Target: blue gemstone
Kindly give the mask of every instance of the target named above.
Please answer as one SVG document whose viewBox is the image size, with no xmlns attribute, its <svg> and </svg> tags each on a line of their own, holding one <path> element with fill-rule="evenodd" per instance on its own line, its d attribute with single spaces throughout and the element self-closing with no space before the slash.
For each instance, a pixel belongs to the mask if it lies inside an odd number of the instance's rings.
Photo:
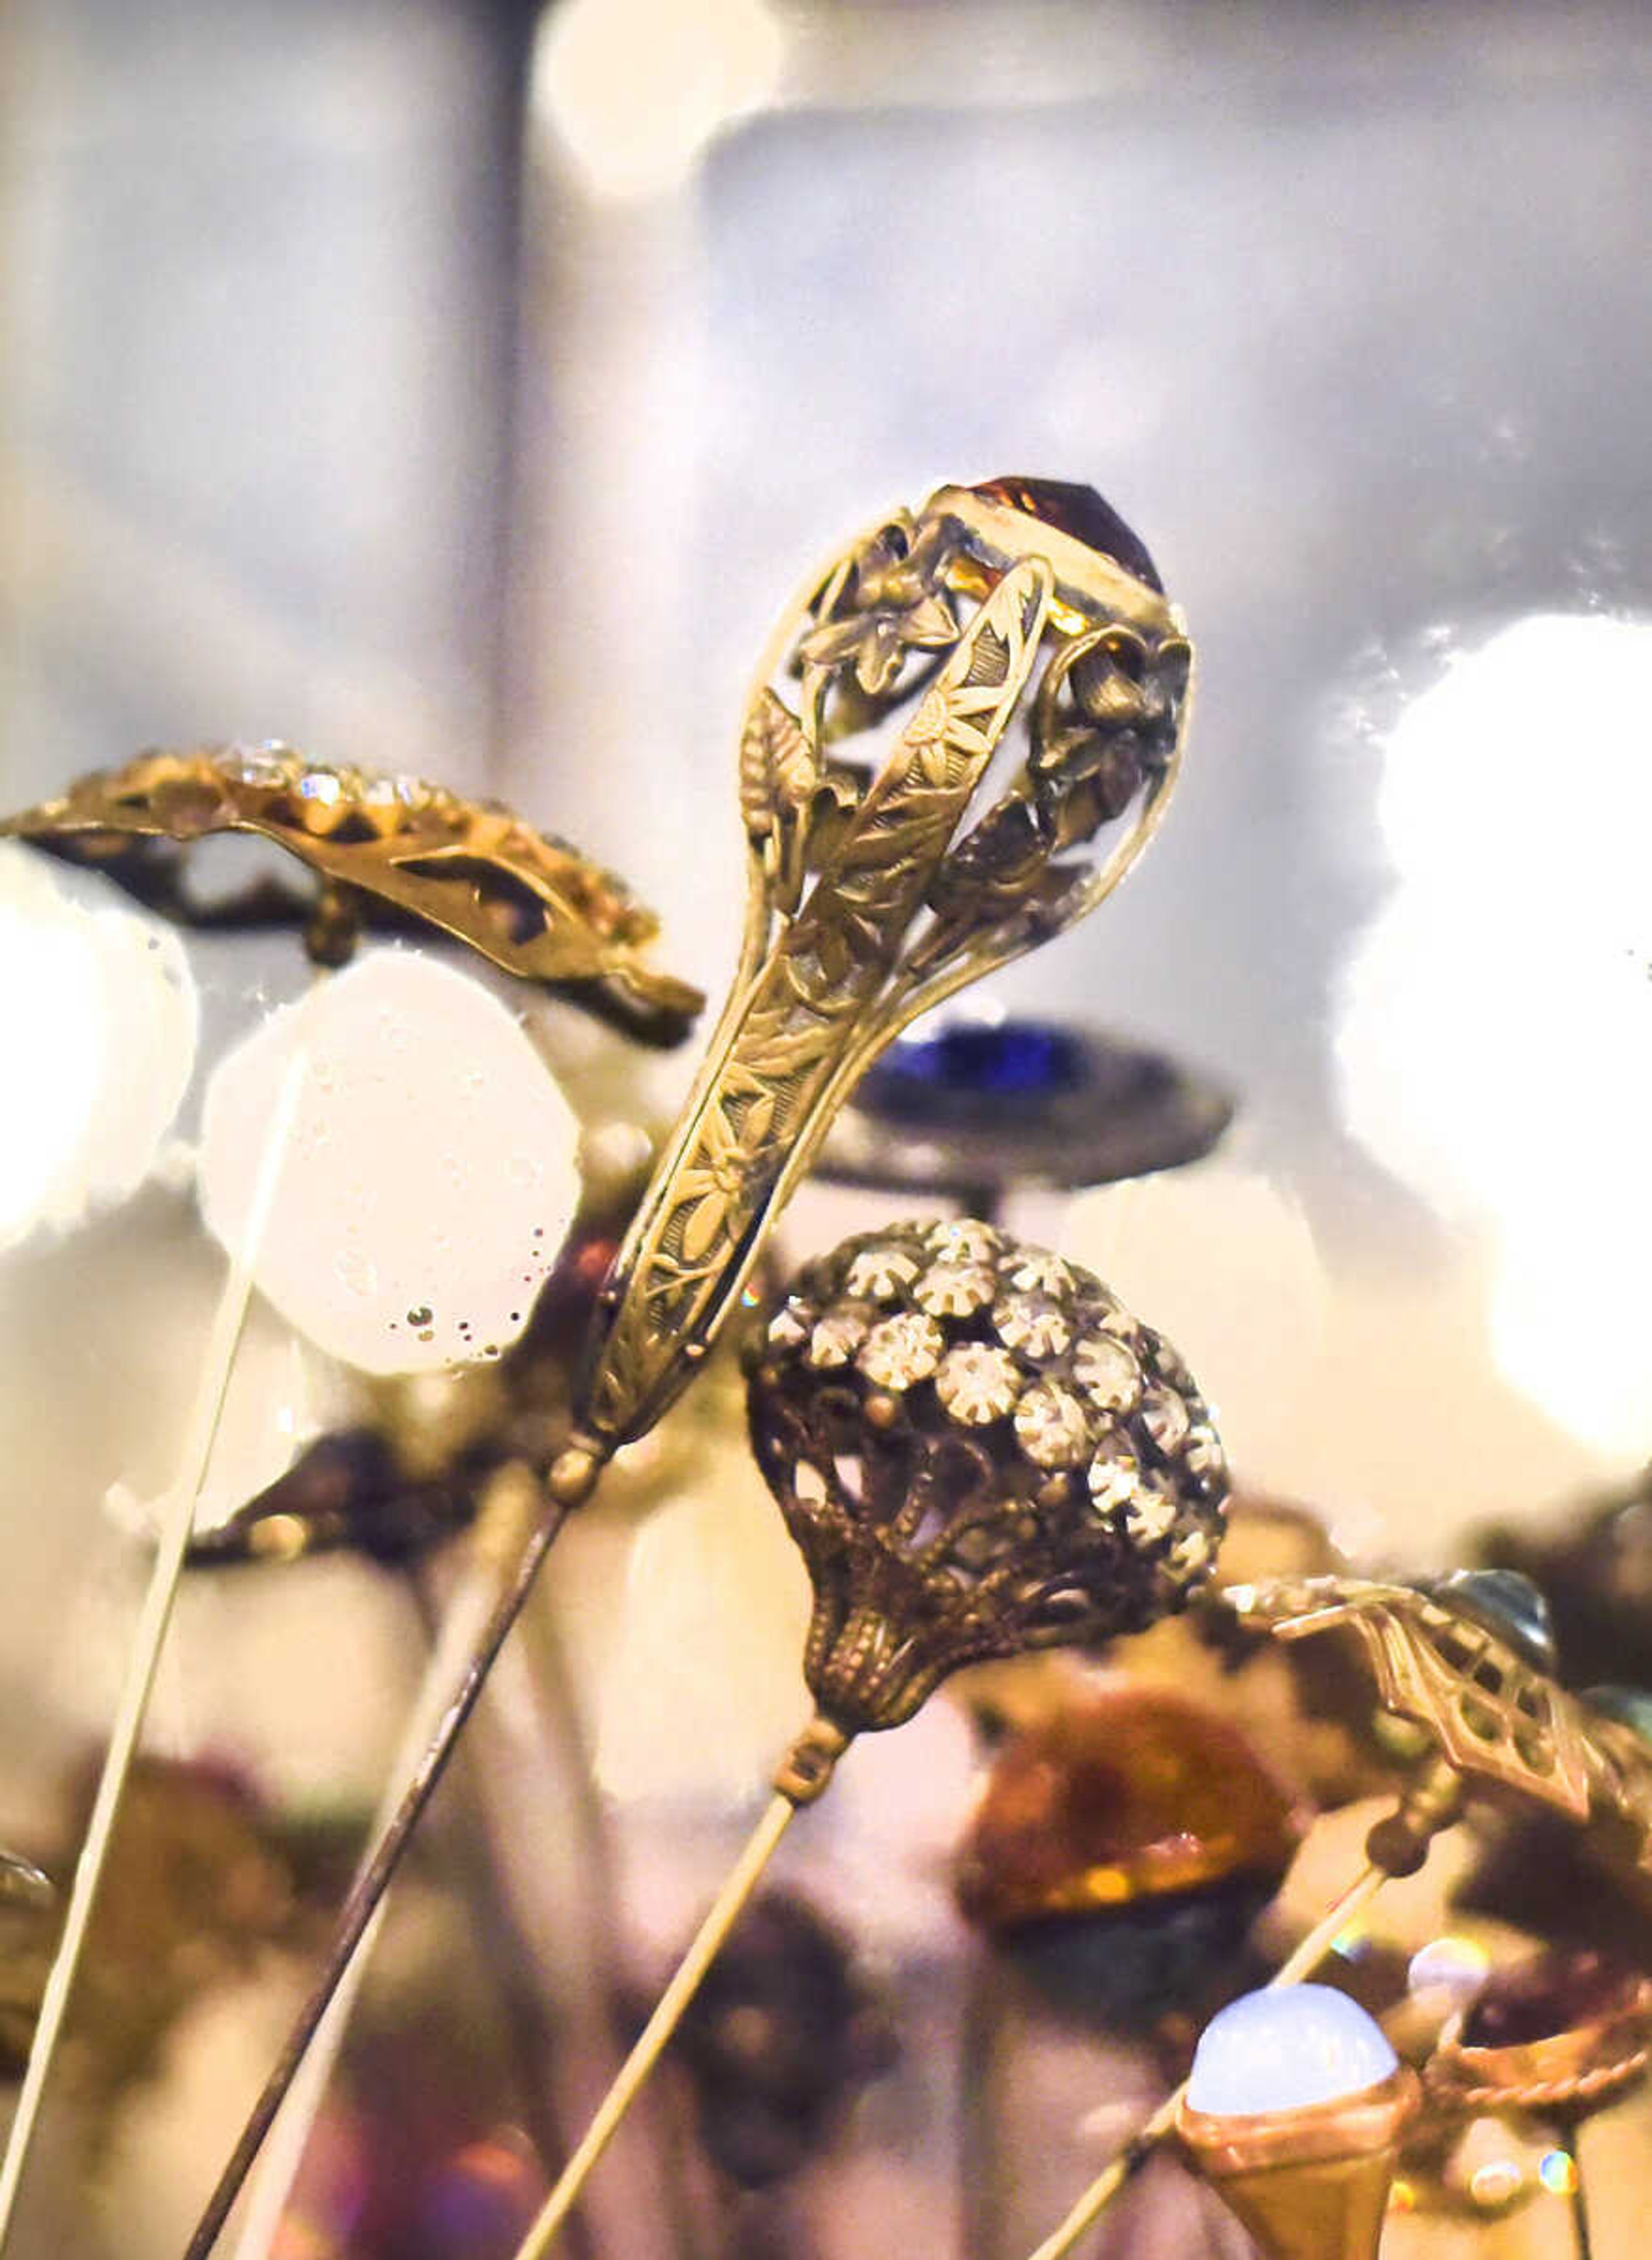
<svg viewBox="0 0 1652 2260">
<path fill-rule="evenodd" d="M 1557 1652 L 1548 1604 L 1540 1589 L 1526 1576 L 1504 1569 L 1459 1570 L 1427 1588 L 1435 1597 L 1502 1639 L 1535 1669 L 1550 1676 L 1557 1670 Z"/>
<path fill-rule="evenodd" d="M 865 1079 L 862 1099 L 878 1112 L 898 1112 L 936 1098 L 1044 1100 L 1080 1087 L 1085 1076 L 1083 1048 L 1078 1038 L 1059 1026 L 1034 1021 L 1008 1020 L 999 1023 L 957 1022 L 895 1044 Z"/>
<path fill-rule="evenodd" d="M 1238 1998 L 1211 2020 L 1198 2043 L 1186 2099 L 1192 2110 L 1224 2117 L 1291 2112 L 1364 2092 L 1393 2075 L 1398 2059 L 1374 2020 L 1350 1997 L 1334 1988 L 1312 1984 L 1262 1989 Z"/>
<path fill-rule="evenodd" d="M 1597 1712 L 1632 1729 L 1652 1749 L 1652 1691 L 1619 1685 L 1602 1685 L 1585 1690 L 1582 1699 Z"/>
</svg>

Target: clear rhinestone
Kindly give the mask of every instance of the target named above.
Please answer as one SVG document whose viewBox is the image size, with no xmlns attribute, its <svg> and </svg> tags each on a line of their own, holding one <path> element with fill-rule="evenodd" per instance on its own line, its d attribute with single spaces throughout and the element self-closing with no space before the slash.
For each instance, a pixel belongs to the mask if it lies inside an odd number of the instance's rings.
<svg viewBox="0 0 1652 2260">
<path fill-rule="evenodd" d="M 1005 1349 L 980 1343 L 964 1343 L 949 1351 L 940 1364 L 935 1384 L 940 1401 L 953 1419 L 966 1425 L 985 1425 L 1006 1416 L 1014 1405 L 1021 1377 L 1015 1362 Z"/>
<path fill-rule="evenodd" d="M 1014 1418 L 1015 1433 L 1026 1456 L 1041 1467 L 1055 1469 L 1074 1466 L 1085 1456 L 1090 1446 L 1089 1426 L 1082 1405 L 1068 1391 L 1051 1384 L 1039 1383 L 1026 1391 L 1017 1406 Z"/>
<path fill-rule="evenodd" d="M 1150 1439 L 1166 1454 L 1173 1453 L 1190 1430 L 1188 1409 L 1181 1397 L 1167 1388 L 1151 1388 L 1143 1394 L 1141 1408 L 1141 1421 Z"/>
<path fill-rule="evenodd" d="M 1127 1410 L 1135 1403 L 1141 1389 L 1141 1374 L 1136 1360 L 1128 1348 L 1109 1334 L 1088 1335 L 1079 1345 L 1073 1360 L 1073 1375 L 1081 1388 L 1099 1405 L 1111 1411 Z"/>
<path fill-rule="evenodd" d="M 1170 1548 L 1168 1563 L 1177 1578 L 1191 1580 L 1209 1568 L 1214 1554 L 1214 1546 L 1210 1533 L 1202 1527 L 1196 1526 L 1182 1534 Z"/>
<path fill-rule="evenodd" d="M 1134 1454 L 1119 1441 L 1107 1444 L 1091 1461 L 1088 1473 L 1089 1486 L 1097 1508 L 1105 1513 L 1127 1506 L 1134 1496 L 1140 1479 L 1139 1465 Z"/>
<path fill-rule="evenodd" d="M 260 789 L 276 789 L 290 784 L 292 775 L 291 758 L 283 758 L 282 750 L 274 746 L 253 747 L 232 746 L 215 757 L 214 765 L 229 780 Z"/>
<path fill-rule="evenodd" d="M 862 1312 L 846 1309 L 830 1312 L 813 1327 L 808 1354 L 809 1363 L 817 1368 L 837 1368 L 848 1364 L 869 1330 L 869 1318 Z"/>
<path fill-rule="evenodd" d="M 807 1319 L 795 1305 L 788 1305 L 773 1317 L 767 1330 L 767 1340 L 775 1347 L 794 1349 L 810 1336 L 810 1326 Z"/>
<path fill-rule="evenodd" d="M 862 1251 L 852 1260 L 845 1283 L 849 1295 L 889 1301 L 912 1286 L 923 1268 L 920 1258 L 908 1248 L 886 1244 Z"/>
<path fill-rule="evenodd" d="M 1071 1340 L 1071 1324 L 1061 1306 L 1040 1293 L 1024 1292 L 1009 1295 L 996 1305 L 992 1313 L 992 1322 L 1002 1340 L 1012 1348 L 1033 1359 L 1056 1356 L 1067 1350 Z"/>
<path fill-rule="evenodd" d="M 344 792 L 343 781 L 335 769 L 320 768 L 306 770 L 298 781 L 297 790 L 302 797 L 328 806 L 337 804 Z"/>
<path fill-rule="evenodd" d="M 861 1346 L 855 1361 L 860 1371 L 877 1386 L 899 1392 L 933 1375 L 945 1345 L 941 1331 L 932 1319 L 917 1312 L 901 1312 L 874 1326 Z"/>
<path fill-rule="evenodd" d="M 1225 1457 L 1219 1440 L 1214 1428 L 1205 1423 L 1191 1427 L 1188 1434 L 1184 1450 L 1184 1463 L 1191 1474 L 1199 1477 L 1218 1477 L 1225 1472 Z"/>
<path fill-rule="evenodd" d="M 933 1264 L 914 1290 L 914 1298 L 920 1309 L 934 1317 L 966 1317 L 975 1314 L 990 1301 L 998 1287 L 995 1272 L 987 1265 L 980 1262 L 945 1262 Z"/>
<path fill-rule="evenodd" d="M 925 1236 L 925 1245 L 934 1256 L 948 1263 L 971 1264 L 990 1262 L 1002 1246 L 1000 1236 L 992 1227 L 972 1219 L 947 1219 L 932 1227 Z"/>
<path fill-rule="evenodd" d="M 1176 1501 L 1166 1487 L 1149 1477 L 1141 1483 L 1124 1512 L 1124 1527 L 1131 1538 L 1143 1543 L 1154 1543 L 1164 1539 L 1175 1524 L 1177 1511 Z"/>
<path fill-rule="evenodd" d="M 1108 1334 L 1126 1342 L 1134 1344 L 1140 1338 L 1142 1331 L 1140 1323 L 1125 1305 L 1113 1302 L 1099 1308 L 1096 1315 L 1096 1323 Z"/>
<path fill-rule="evenodd" d="M 1059 1258 L 1039 1249 L 1018 1250 L 1006 1267 L 1006 1277 L 1011 1286 L 1022 1292 L 1065 1297 L 1073 1292 L 1075 1283 L 1069 1267 Z"/>
</svg>

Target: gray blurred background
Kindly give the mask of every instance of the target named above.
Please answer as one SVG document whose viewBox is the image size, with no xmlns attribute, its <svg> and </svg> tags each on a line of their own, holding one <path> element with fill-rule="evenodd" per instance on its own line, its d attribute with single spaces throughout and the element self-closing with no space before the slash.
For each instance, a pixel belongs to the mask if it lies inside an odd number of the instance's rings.
<svg viewBox="0 0 1652 2260">
<path fill-rule="evenodd" d="M 1005 978 L 997 1005 L 1096 1022 L 1164 1046 L 1237 1095 L 1237 1126 L 1218 1158 L 1178 1177 L 1027 1213 L 1172 1331 L 1217 1401 L 1242 1477 L 1319 1505 L 1363 1556 L 1433 1566 L 1488 1512 L 1536 1520 L 1647 1456 L 1652 1380 L 1644 1129 L 1652 1104 L 1652 910 L 1641 881 L 1652 766 L 1651 20 L 1641 6 L 1248 4 L 835 4 L 782 0 L 571 0 L 547 11 L 461 0 L 14 0 L 0 15 L 0 802 L 17 806 L 150 742 L 284 736 L 309 751 L 494 790 L 622 869 L 665 917 L 667 961 L 718 994 L 739 916 L 731 742 L 747 669 L 784 594 L 869 514 L 941 483 L 1016 471 L 1096 483 L 1145 537 L 1191 624 L 1203 672 L 1184 788 L 1154 855 L 1094 924 Z M 103 1244 L 36 1238 L 0 1256 L 1 1411 L 31 1492 L 6 1512 L 77 1529 L 117 1469 L 85 1456 L 113 1393 L 137 1389 L 118 1317 L 76 1357 L 84 1304 L 111 1298 Z M 14 1716 L 25 1716 L 77 1557 L 18 1534 L 12 1606 L 0 1586 Z M 210 980 L 245 1000 L 265 970 L 208 956 Z M 370 1783 L 390 1725 L 347 1760 Z M 792 1244 L 837 1210 L 800 1205 Z"/>
</svg>

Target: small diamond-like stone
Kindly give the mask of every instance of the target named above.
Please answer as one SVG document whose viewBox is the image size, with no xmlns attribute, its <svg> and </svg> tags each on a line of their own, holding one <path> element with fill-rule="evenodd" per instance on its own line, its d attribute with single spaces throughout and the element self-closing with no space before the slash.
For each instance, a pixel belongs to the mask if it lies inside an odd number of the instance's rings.
<svg viewBox="0 0 1652 2260">
<path fill-rule="evenodd" d="M 1173 1573 L 1180 1578 L 1191 1579 L 1206 1570 L 1213 1558 L 1214 1548 L 1210 1534 L 1201 1527 L 1195 1527 L 1179 1537 L 1170 1549 L 1169 1562 Z"/>
<path fill-rule="evenodd" d="M 940 1328 L 928 1317 L 917 1312 L 901 1312 L 874 1326 L 861 1346 L 855 1361 L 859 1370 L 877 1386 L 900 1392 L 933 1375 L 945 1345 Z"/>
<path fill-rule="evenodd" d="M 1141 1372 L 1130 1349 L 1111 1334 L 1089 1335 L 1078 1347 L 1073 1360 L 1074 1377 L 1092 1400 L 1108 1411 L 1127 1410 L 1136 1402 L 1141 1388 Z"/>
<path fill-rule="evenodd" d="M 1038 1293 L 1016 1293 L 1005 1298 L 993 1308 L 992 1323 L 1005 1344 L 1033 1359 L 1057 1356 L 1067 1349 L 1071 1339 L 1071 1324 L 1061 1306 Z"/>
<path fill-rule="evenodd" d="M 259 789 L 277 789 L 291 782 L 291 764 L 276 747 L 231 747 L 216 758 L 214 765 L 225 776 L 234 782 Z"/>
<path fill-rule="evenodd" d="M 779 1348 L 794 1348 L 808 1338 L 810 1332 L 809 1321 L 794 1306 L 788 1305 L 774 1316 L 768 1328 L 767 1338 L 770 1344 Z"/>
<path fill-rule="evenodd" d="M 864 1313 L 841 1309 L 829 1313 L 815 1325 L 811 1338 L 808 1357 L 810 1364 L 817 1368 L 837 1368 L 847 1364 L 867 1334 L 869 1321 Z"/>
<path fill-rule="evenodd" d="M 862 1251 L 851 1262 L 846 1283 L 848 1294 L 880 1300 L 892 1299 L 912 1285 L 924 1268 L 919 1256 L 910 1249 L 898 1246 L 881 1246 Z"/>
<path fill-rule="evenodd" d="M 989 1263 L 998 1253 L 1002 1244 L 999 1234 L 990 1227 L 972 1219 L 947 1219 L 932 1227 L 926 1235 L 925 1243 L 931 1254 L 946 1263 Z"/>
<path fill-rule="evenodd" d="M 936 1378 L 936 1393 L 945 1409 L 955 1420 L 967 1425 L 986 1425 L 1008 1414 L 1015 1402 L 1021 1377 L 1015 1362 L 1005 1350 L 980 1343 L 964 1343 L 949 1351 L 942 1362 Z"/>
<path fill-rule="evenodd" d="M 1207 1425 L 1196 1425 L 1189 1430 L 1184 1450 L 1184 1463 L 1191 1473 L 1200 1478 L 1220 1475 L 1225 1470 L 1225 1457 L 1219 1440 L 1213 1427 Z"/>
<path fill-rule="evenodd" d="M 297 790 L 302 797 L 330 806 L 340 801 L 343 789 L 342 782 L 336 771 L 329 769 L 313 769 L 304 772 L 298 783 Z"/>
<path fill-rule="evenodd" d="M 1152 1388 L 1144 1392 L 1140 1412 L 1145 1430 L 1161 1450 L 1168 1454 L 1174 1451 L 1189 1432 L 1190 1421 L 1187 1407 L 1181 1397 L 1167 1388 Z"/>
<path fill-rule="evenodd" d="M 1075 1283 L 1069 1267 L 1059 1258 L 1039 1249 L 1019 1250 L 1006 1267 L 1008 1284 L 1021 1292 L 1064 1297 L 1073 1291 Z"/>
<path fill-rule="evenodd" d="M 1128 1505 L 1140 1480 L 1139 1464 L 1134 1454 L 1119 1442 L 1108 1445 L 1091 1461 L 1088 1473 L 1089 1488 L 1097 1508 L 1106 1513 Z"/>
<path fill-rule="evenodd" d="M 914 1298 L 920 1309 L 934 1317 L 968 1317 L 981 1310 L 991 1300 L 997 1287 L 996 1275 L 989 1266 L 979 1262 L 943 1262 L 933 1264 L 914 1289 Z"/>
<path fill-rule="evenodd" d="M 1090 1445 L 1090 1431 L 1083 1407 L 1069 1391 L 1051 1384 L 1041 1383 L 1027 1391 L 1015 1407 L 1014 1431 L 1026 1456 L 1041 1467 L 1055 1469 L 1073 1466 L 1084 1457 Z"/>
<path fill-rule="evenodd" d="M 1143 1543 L 1155 1543 L 1163 1539 L 1174 1526 L 1177 1512 L 1176 1500 L 1163 1485 L 1150 1478 L 1141 1482 L 1124 1513 L 1126 1532 L 1134 1539 Z"/>
</svg>

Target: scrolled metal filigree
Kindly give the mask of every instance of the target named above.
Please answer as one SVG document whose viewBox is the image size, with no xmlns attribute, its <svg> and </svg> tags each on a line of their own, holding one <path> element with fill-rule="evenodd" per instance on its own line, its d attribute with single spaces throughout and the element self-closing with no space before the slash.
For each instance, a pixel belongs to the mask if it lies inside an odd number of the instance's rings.
<svg viewBox="0 0 1652 2260">
<path fill-rule="evenodd" d="M 943 1677 L 969 1663 L 1064 1642 L 1094 1642 L 1140 1629 L 1182 1606 L 1208 1576 L 1220 1534 L 1226 1470 L 1208 1410 L 1177 1354 L 1087 1272 L 973 1221 L 904 1225 L 855 1237 L 807 1269 L 749 1349 L 748 1414 L 754 1455 L 808 1568 L 815 1598 L 804 1672 L 822 1715 L 847 1735 L 908 1720 Z"/>
<path fill-rule="evenodd" d="M 1641 1892 L 1652 1892 L 1652 1749 L 1631 1728 L 1567 1691 L 1484 1620 L 1450 1600 L 1448 1591 L 1351 1578 L 1319 1577 L 1228 1587 L 1222 1597 L 1241 1620 L 1289 1641 L 1339 1627 L 1355 1632 L 1367 1651 L 1383 1706 L 1424 1727 L 1449 1765 L 1473 1788 L 1535 1802 L 1589 1829 L 1601 1851 Z"/>
<path fill-rule="evenodd" d="M 1191 647 L 1140 541 L 1090 490 L 1016 479 L 942 489 L 916 514 L 898 511 L 870 529 L 811 583 L 771 641 L 748 703 L 741 744 L 740 799 L 749 851 L 745 946 L 726 1010 L 690 1101 L 613 1275 L 583 1397 L 583 1424 L 596 1457 L 645 1430 L 672 1399 L 735 1305 L 767 1227 L 812 1160 L 838 1107 L 872 1059 L 917 1015 L 1071 924 L 1110 892 L 1153 833 L 1176 773 L 1189 690 Z M 1012 729 L 1021 736 L 1019 762 L 998 795 L 969 819 Z M 895 733 L 875 772 L 852 756 L 887 723 Z M 1098 860 L 1083 851 L 1105 826 L 1113 837 Z"/>
<path fill-rule="evenodd" d="M 149 751 L 124 767 L 81 778 L 64 796 L 0 822 L 0 833 L 102 870 L 148 906 L 193 927 L 300 926 L 318 962 L 342 963 L 363 929 L 409 926 L 447 934 L 511 975 L 573 994 L 651 1041 L 680 1041 L 704 1001 L 698 991 L 647 966 L 641 954 L 659 924 L 616 876 L 496 802 L 471 800 L 422 779 L 312 762 L 286 746 L 263 744 Z M 290 889 L 268 876 L 219 902 L 204 905 L 190 893 L 183 857 L 190 842 L 220 833 L 251 833 L 275 843 L 320 878 L 319 896 Z"/>
</svg>

